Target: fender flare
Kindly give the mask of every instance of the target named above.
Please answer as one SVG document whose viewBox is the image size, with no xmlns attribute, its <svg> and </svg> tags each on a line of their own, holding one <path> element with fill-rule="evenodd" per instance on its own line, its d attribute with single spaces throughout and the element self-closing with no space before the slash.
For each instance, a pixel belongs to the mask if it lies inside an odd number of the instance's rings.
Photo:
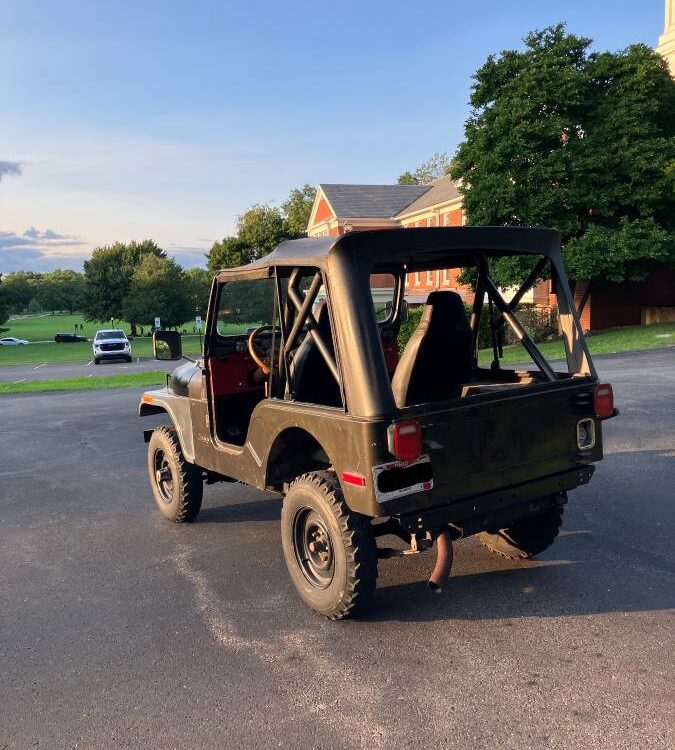
<svg viewBox="0 0 675 750">
<path fill-rule="evenodd" d="M 139 417 L 163 413 L 168 414 L 176 431 L 185 459 L 190 463 L 195 463 L 195 456 L 190 404 L 189 398 L 185 396 L 178 396 L 166 389 L 143 392 L 139 406 Z M 149 439 L 150 431 L 147 432 L 146 443 Z"/>
</svg>

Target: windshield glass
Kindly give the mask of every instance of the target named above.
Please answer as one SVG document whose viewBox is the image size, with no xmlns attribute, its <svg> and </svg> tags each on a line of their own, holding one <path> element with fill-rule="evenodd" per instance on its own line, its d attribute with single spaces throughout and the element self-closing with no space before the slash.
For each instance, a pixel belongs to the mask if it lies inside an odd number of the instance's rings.
<svg viewBox="0 0 675 750">
<path fill-rule="evenodd" d="M 121 330 L 113 330 L 111 331 L 101 331 L 96 334 L 96 339 L 99 340 L 122 339 L 126 339 L 126 334 Z"/>
</svg>

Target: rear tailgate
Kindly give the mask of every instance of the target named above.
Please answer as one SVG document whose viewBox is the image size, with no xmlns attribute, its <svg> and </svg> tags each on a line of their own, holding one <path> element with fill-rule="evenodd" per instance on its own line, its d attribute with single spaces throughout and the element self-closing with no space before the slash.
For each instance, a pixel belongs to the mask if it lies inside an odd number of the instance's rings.
<svg viewBox="0 0 675 750">
<path fill-rule="evenodd" d="M 592 448 L 581 451 L 577 445 L 577 423 L 584 418 L 593 417 L 592 381 L 585 378 L 583 382 L 545 383 L 512 389 L 500 393 L 462 399 L 457 405 L 439 410 L 406 409 L 406 418 L 416 418 L 423 427 L 423 450 L 430 456 L 433 474 L 433 489 L 417 496 L 414 503 L 397 501 L 397 511 L 402 511 L 407 504 L 410 509 L 440 505 L 467 497 L 484 494 L 568 470 L 603 457 L 599 421 L 595 423 L 596 441 Z"/>
</svg>

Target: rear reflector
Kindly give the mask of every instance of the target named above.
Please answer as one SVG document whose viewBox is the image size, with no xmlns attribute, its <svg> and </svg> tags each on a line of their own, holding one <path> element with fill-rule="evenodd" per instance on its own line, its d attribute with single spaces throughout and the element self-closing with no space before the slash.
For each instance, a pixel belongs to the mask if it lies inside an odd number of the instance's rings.
<svg viewBox="0 0 675 750">
<path fill-rule="evenodd" d="M 343 482 L 354 485 L 364 487 L 366 486 L 366 480 L 365 476 L 353 473 L 347 472 L 343 472 L 342 477 Z"/>
<path fill-rule="evenodd" d="M 595 386 L 593 394 L 595 415 L 600 419 L 604 419 L 614 416 L 614 411 L 613 390 L 611 384 L 599 384 Z"/>
<path fill-rule="evenodd" d="M 422 454 L 422 432 L 420 424 L 414 420 L 410 420 L 393 424 L 389 429 L 393 431 L 393 447 L 393 453 L 399 460 L 408 461 L 417 459 Z"/>
</svg>

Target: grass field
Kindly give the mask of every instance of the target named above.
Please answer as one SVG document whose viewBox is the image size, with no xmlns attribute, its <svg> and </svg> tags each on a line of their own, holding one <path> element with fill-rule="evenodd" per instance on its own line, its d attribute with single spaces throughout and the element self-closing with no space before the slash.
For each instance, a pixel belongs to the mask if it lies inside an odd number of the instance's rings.
<svg viewBox="0 0 675 750">
<path fill-rule="evenodd" d="M 52 337 L 59 331 L 73 331 L 75 323 L 84 325 L 83 334 L 91 338 L 104 325 L 85 322 L 81 315 L 57 315 L 35 315 L 12 319 L 3 326 L 2 336 L 14 336 L 34 342 L 26 346 L 0 347 L 0 366 L 19 364 L 39 364 L 47 362 L 67 362 L 90 361 L 93 355 L 91 342 L 55 344 Z M 614 329 L 587 336 L 587 343 L 592 354 L 614 353 L 675 345 L 675 323 L 664 323 L 648 326 L 638 326 Z M 515 345 L 504 348 L 503 364 L 526 362 L 530 359 L 521 345 Z M 540 350 L 548 360 L 564 358 L 564 349 L 561 341 L 539 343 Z M 134 357 L 153 357 L 151 337 L 143 337 L 133 340 L 132 351 Z M 186 354 L 195 354 L 200 352 L 199 336 L 186 334 L 183 338 L 183 349 Z M 482 350 L 480 357 L 481 364 L 488 364 L 491 360 L 491 350 Z M 129 333 L 129 324 L 121 323 L 120 327 Z M 232 332 L 240 332 L 242 326 L 235 326 Z"/>
<path fill-rule="evenodd" d="M 91 339 L 99 329 L 109 327 L 109 324 L 87 323 L 81 315 L 56 314 L 24 316 L 11 319 L 4 324 L 1 336 L 12 336 L 30 341 L 28 346 L 0 346 L 0 366 L 19 364 L 39 364 L 47 362 L 69 362 L 90 361 L 93 356 L 91 341 L 84 342 L 56 344 L 53 340 L 55 334 L 59 332 L 73 332 L 76 324 L 83 324 L 83 331 L 76 332 Z M 135 338 L 132 343 L 132 352 L 134 357 L 153 357 L 151 337 Z M 183 349 L 186 354 L 195 354 L 200 352 L 199 335 L 185 335 L 183 339 Z M 131 327 L 125 322 L 116 324 L 129 335 Z M 192 331 L 191 325 L 184 330 Z"/>
<path fill-rule="evenodd" d="M 586 337 L 587 344 L 592 355 L 634 351 L 675 345 L 675 323 L 665 323 L 646 326 L 638 326 L 613 329 L 590 335 Z M 500 360 L 503 364 L 530 362 L 530 357 L 521 345 L 504 347 L 504 357 Z M 565 355 L 563 342 L 558 340 L 550 342 L 542 342 L 537 345 L 540 350 L 547 360 L 563 359 Z M 480 352 L 479 360 L 481 365 L 489 365 L 492 359 L 492 350 L 485 349 Z"/>
<path fill-rule="evenodd" d="M 130 387 L 141 387 L 159 385 L 165 383 L 165 373 L 160 371 L 149 371 L 140 373 L 95 377 L 81 377 L 56 380 L 30 381 L 25 381 L 18 383 L 0 383 L 0 395 L 57 391 L 101 390 L 106 389 Z"/>
</svg>

